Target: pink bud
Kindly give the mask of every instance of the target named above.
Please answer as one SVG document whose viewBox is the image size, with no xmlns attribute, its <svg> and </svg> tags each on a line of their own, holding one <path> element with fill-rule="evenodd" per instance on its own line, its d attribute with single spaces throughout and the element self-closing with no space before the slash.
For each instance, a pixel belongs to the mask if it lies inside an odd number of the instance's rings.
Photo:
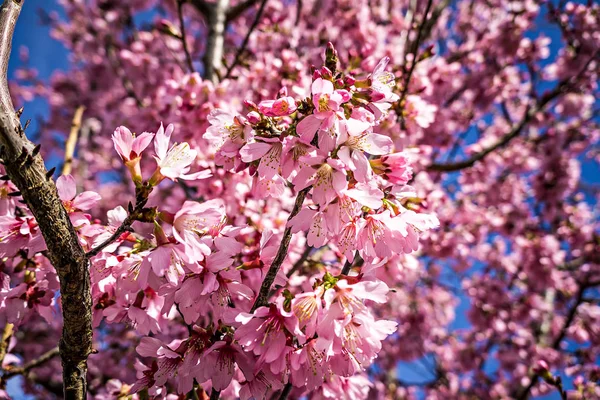
<svg viewBox="0 0 600 400">
<path fill-rule="evenodd" d="M 252 111 L 248 113 L 246 117 L 249 123 L 252 124 L 256 124 L 260 122 L 261 118 L 259 113 L 255 111 Z"/>
<path fill-rule="evenodd" d="M 253 102 L 249 100 L 244 100 L 244 105 L 252 111 L 258 110 L 258 106 Z"/>
<path fill-rule="evenodd" d="M 544 360 L 538 360 L 533 368 L 534 372 L 539 373 L 545 372 L 549 370 L 549 367 L 546 361 Z"/>
<path fill-rule="evenodd" d="M 333 75 L 331 71 L 326 67 L 324 66 L 320 68 L 321 76 L 325 79 L 329 80 L 332 79 Z"/>
<path fill-rule="evenodd" d="M 351 86 L 355 84 L 356 80 L 354 77 L 350 76 L 346 76 L 345 75 L 344 80 L 346 86 Z"/>
</svg>

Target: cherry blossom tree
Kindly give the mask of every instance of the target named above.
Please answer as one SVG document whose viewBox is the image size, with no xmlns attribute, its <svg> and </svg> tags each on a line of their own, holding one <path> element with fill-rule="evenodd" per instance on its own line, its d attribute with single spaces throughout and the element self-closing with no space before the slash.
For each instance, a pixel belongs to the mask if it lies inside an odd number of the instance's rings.
<svg viewBox="0 0 600 400">
<path fill-rule="evenodd" d="M 41 81 L 26 51 L 19 52 L 24 63 L 9 84 L 6 78 L 14 28 L 24 1 L 4 0 L 0 10 L 0 136 L 2 167 L 0 194 L 0 327 L 0 397 L 9 398 L 8 381 L 39 398 L 94 399 L 467 399 L 525 399 L 551 393 L 563 399 L 600 399 L 600 231 L 597 188 L 586 176 L 600 174 L 599 125 L 600 5 L 594 2 L 515 0 L 352 0 L 297 1 L 239 0 L 59 0 L 65 14 L 41 13 L 53 36 L 69 50 L 70 69 Z M 37 97 L 47 100 L 51 113 L 37 132 L 28 132 L 27 108 L 16 108 Z M 419 368 L 422 380 L 407 379 L 406 366 Z"/>
</svg>

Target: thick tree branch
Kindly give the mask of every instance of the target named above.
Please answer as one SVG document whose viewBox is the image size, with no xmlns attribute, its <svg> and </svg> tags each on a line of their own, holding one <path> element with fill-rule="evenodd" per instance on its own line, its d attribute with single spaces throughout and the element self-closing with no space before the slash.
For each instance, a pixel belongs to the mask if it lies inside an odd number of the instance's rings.
<svg viewBox="0 0 600 400">
<path fill-rule="evenodd" d="M 266 306 L 268 303 L 269 292 L 277 274 L 287 255 L 288 250 L 292 235 L 291 227 L 287 226 L 284 231 L 283 237 L 275 257 L 272 262 L 260 288 L 258 295 L 252 307 L 251 312 L 262 306 Z M 299 213 L 306 196 L 312 187 L 310 186 L 299 191 L 296 197 L 295 204 L 288 218 L 288 222 Z"/>
<path fill-rule="evenodd" d="M 75 150 L 78 138 L 82 123 L 83 112 L 85 111 L 85 106 L 79 106 L 76 110 L 72 121 L 70 133 L 65 146 L 65 153 L 64 162 L 62 170 L 62 175 L 67 175 L 71 173 Z"/>
<path fill-rule="evenodd" d="M 62 336 L 59 347 L 63 368 L 64 399 L 86 399 L 86 389 L 87 357 L 92 351 L 92 330 L 90 282 L 88 263 L 73 226 L 58 195 L 54 182 L 48 177 L 44 162 L 39 152 L 39 146 L 34 146 L 27 138 L 13 107 L 8 88 L 7 70 L 11 47 L 12 38 L 16 22 L 21 10 L 22 0 L 5 0 L 0 9 L 0 143 L 2 147 L 1 155 L 9 178 L 19 189 L 23 198 L 37 221 L 46 243 L 50 259 L 59 276 L 64 321 Z"/>
<path fill-rule="evenodd" d="M 11 323 L 6 323 L 5 327 L 4 327 L 0 344 L 0 366 L 1 366 L 3 362 L 8 351 L 9 344 L 13 333 L 14 327 L 15 326 Z"/>
<path fill-rule="evenodd" d="M 264 9 L 268 0 L 262 0 L 259 10 L 258 10 L 254 19 L 245 36 L 241 45 L 236 52 L 234 59 L 231 65 L 227 69 L 225 79 L 229 78 L 232 72 L 235 67 L 239 62 L 241 56 L 244 52 L 248 44 L 250 37 L 252 33 L 255 29 L 259 22 L 264 11 Z"/>
<path fill-rule="evenodd" d="M 229 0 L 218 0 L 207 8 L 206 18 L 208 26 L 208 36 L 206 44 L 205 53 L 203 58 L 204 66 L 204 78 L 215 83 L 218 77 L 217 75 L 222 61 L 224 45 L 224 36 L 227 23 L 227 12 L 229 5 Z"/>
</svg>

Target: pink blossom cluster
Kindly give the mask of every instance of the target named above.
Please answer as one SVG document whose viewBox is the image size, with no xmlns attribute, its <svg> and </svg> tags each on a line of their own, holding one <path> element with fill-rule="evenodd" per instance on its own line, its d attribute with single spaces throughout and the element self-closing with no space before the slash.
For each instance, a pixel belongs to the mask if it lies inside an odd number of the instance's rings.
<svg viewBox="0 0 600 400">
<path fill-rule="evenodd" d="M 182 2 L 184 34 L 175 1 L 148 0 L 122 1 L 62 1 L 65 13 L 44 15 L 54 37 L 71 51 L 72 69 L 54 73 L 47 83 L 28 65 L 16 71 L 11 89 L 19 103 L 40 96 L 48 101 L 50 114 L 41 130 L 43 156 L 63 156 L 63 138 L 70 130 L 74 109 L 86 106 L 71 175 L 56 179 L 61 196 L 86 252 L 107 244 L 91 258 L 95 354 L 89 356 L 88 391 L 93 399 L 263 398 L 316 399 L 524 399 L 554 393 L 577 399 L 599 398 L 600 232 L 596 175 L 599 159 L 598 84 L 600 8 L 595 2 L 348 0 L 271 2 L 231 0 L 217 79 L 206 79 L 203 58 L 211 30 L 201 6 L 203 1 Z M 1 374 L 34 360 L 56 345 L 61 332 L 59 284 L 36 221 L 9 180 L 0 180 L 0 323 L 14 323 Z M 34 369 L 18 386 L 39 398 L 60 397 L 60 360 L 56 357 Z M 328 47 L 323 65 L 323 47 L 330 40 L 336 48 Z"/>
</svg>

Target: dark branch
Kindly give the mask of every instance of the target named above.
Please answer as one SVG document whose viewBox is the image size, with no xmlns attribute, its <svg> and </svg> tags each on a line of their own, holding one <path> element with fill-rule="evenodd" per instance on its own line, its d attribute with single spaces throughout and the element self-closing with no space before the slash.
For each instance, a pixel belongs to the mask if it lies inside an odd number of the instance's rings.
<svg viewBox="0 0 600 400">
<path fill-rule="evenodd" d="M 252 307 L 251 312 L 262 306 L 266 306 L 268 303 L 269 292 L 277 274 L 287 255 L 288 250 L 292 235 L 291 228 L 292 227 L 288 226 L 285 229 L 284 234 L 276 255 L 263 281 L 256 299 Z M 288 221 L 298 214 L 306 197 L 312 186 L 310 186 L 297 193 L 295 204 L 288 218 Z"/>
<path fill-rule="evenodd" d="M 186 58 L 187 65 L 191 73 L 195 72 L 191 55 L 187 44 L 187 40 L 185 28 L 185 24 L 183 16 L 183 10 L 182 10 L 185 0 L 177 0 L 177 5 L 178 15 L 181 33 L 181 40 Z"/>
<path fill-rule="evenodd" d="M 293 386 L 291 383 L 287 383 L 284 387 L 279 397 L 278 396 L 278 400 L 286 400 L 293 388 Z"/>
<path fill-rule="evenodd" d="M 140 98 L 135 91 L 133 84 L 122 67 L 120 63 L 117 55 L 115 49 L 115 45 L 112 41 L 112 39 L 108 39 L 105 48 L 107 54 L 107 58 L 114 72 L 121 81 L 123 87 L 126 92 L 127 96 L 133 98 L 140 109 L 146 107 Z"/>
<path fill-rule="evenodd" d="M 18 188 L 23 198 L 37 221 L 47 246 L 49 257 L 59 276 L 63 316 L 64 321 L 62 336 L 59 347 L 62 360 L 64 395 L 65 399 L 85 399 L 87 395 L 86 375 L 87 371 L 87 357 L 92 351 L 92 327 L 90 283 L 88 262 L 75 230 L 59 197 L 54 182 L 49 178 L 41 155 L 33 149 L 37 147 L 28 140 L 13 107 L 7 81 L 7 71 L 13 33 L 21 8 L 21 0 L 5 0 L 0 9 L 0 143 L 2 147 L 1 155 L 9 178 Z"/>
<path fill-rule="evenodd" d="M 404 78 L 402 90 L 400 97 L 397 103 L 402 110 L 404 107 L 403 103 L 408 93 L 408 90 L 411 78 L 417 63 L 417 54 L 425 26 L 427 22 L 427 18 L 432 4 L 432 0 L 428 0 L 423 16 L 422 20 L 419 26 L 416 39 L 411 45 L 410 53 L 414 57 L 412 57 L 410 69 Z M 402 122 L 404 121 L 403 115 L 403 111 L 399 112 L 399 116 Z"/>
<path fill-rule="evenodd" d="M 203 0 L 191 0 L 191 4 L 207 19 L 210 13 L 211 4 L 210 4 Z"/>
<path fill-rule="evenodd" d="M 248 44 L 251 35 L 257 26 L 264 11 L 264 9 L 268 0 L 262 0 L 259 10 L 258 10 L 254 19 L 250 27 L 247 32 L 246 36 L 245 36 L 241 45 L 238 49 L 235 55 L 234 59 L 232 63 L 228 68 L 226 73 L 225 78 L 226 79 L 230 77 L 231 73 L 235 67 L 239 62 L 241 56 L 244 52 Z"/>
<path fill-rule="evenodd" d="M 304 252 L 302 253 L 300 257 L 294 264 L 292 268 L 288 271 L 287 276 L 289 278 L 304 265 L 313 248 L 307 244 L 306 243 Z"/>
<path fill-rule="evenodd" d="M 354 267 L 361 266 L 364 262 L 364 261 L 357 250 L 354 257 L 353 262 L 348 261 L 347 259 L 341 271 L 342 276 L 343 275 L 348 275 L 352 268 Z"/>
<path fill-rule="evenodd" d="M 122 234 L 131 230 L 131 226 L 135 221 L 139 220 L 144 210 L 144 207 L 148 201 L 148 197 L 152 190 L 152 187 L 148 186 L 143 186 L 140 188 L 136 189 L 136 206 L 131 210 L 126 218 L 110 237 L 100 244 L 86 253 L 86 257 L 89 258 L 93 257 L 99 253 L 105 248 L 117 240 Z"/>
<path fill-rule="evenodd" d="M 231 22 L 236 19 L 247 10 L 255 5 L 260 0 L 248 0 L 238 3 L 236 6 L 230 7 L 226 14 L 227 23 Z"/>
<path fill-rule="evenodd" d="M 2 379 L 7 379 L 17 375 L 26 375 L 30 370 L 40 366 L 52 359 L 59 354 L 59 349 L 60 348 L 56 347 L 43 354 L 39 357 L 25 364 L 21 367 L 7 367 L 4 374 L 2 375 Z"/>
<path fill-rule="evenodd" d="M 565 337 L 569 328 L 574 320 L 577 313 L 578 307 L 583 303 L 584 295 L 585 290 L 590 286 L 588 285 L 581 285 L 577 294 L 575 301 L 573 305 L 570 309 L 563 325 L 558 336 L 556 338 L 552 344 L 552 349 L 558 349 L 562 341 Z M 528 386 L 523 389 L 523 390 L 517 397 L 518 400 L 526 400 L 529 396 L 531 389 L 537 384 L 540 377 L 540 374 L 535 374 L 531 379 L 531 381 Z M 559 385 L 557 388 L 560 392 L 561 388 Z"/>
</svg>

